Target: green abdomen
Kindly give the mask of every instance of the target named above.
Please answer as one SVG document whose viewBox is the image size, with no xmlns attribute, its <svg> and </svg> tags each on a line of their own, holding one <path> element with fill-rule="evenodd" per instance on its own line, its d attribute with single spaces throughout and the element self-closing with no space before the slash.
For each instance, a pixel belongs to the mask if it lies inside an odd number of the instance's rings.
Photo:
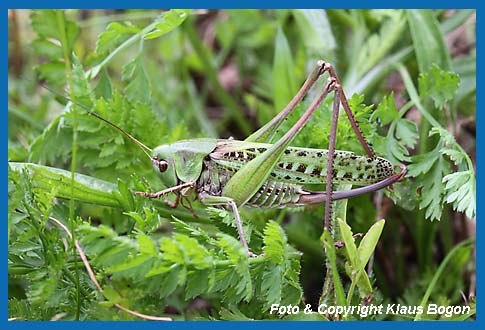
<svg viewBox="0 0 485 330">
<path fill-rule="evenodd" d="M 270 174 L 270 180 L 297 184 L 325 184 L 327 170 L 328 150 L 292 147 L 288 147 Z M 393 167 L 391 163 L 385 159 L 380 157 L 372 158 L 357 155 L 353 152 L 341 151 L 336 151 L 334 155 L 333 182 L 338 183 L 348 183 L 361 186 L 378 182 L 392 175 Z M 209 156 L 215 163 L 231 172 L 235 172 L 245 164 L 269 148 L 270 144 L 257 143 L 229 140 L 219 140 L 217 147 Z"/>
</svg>

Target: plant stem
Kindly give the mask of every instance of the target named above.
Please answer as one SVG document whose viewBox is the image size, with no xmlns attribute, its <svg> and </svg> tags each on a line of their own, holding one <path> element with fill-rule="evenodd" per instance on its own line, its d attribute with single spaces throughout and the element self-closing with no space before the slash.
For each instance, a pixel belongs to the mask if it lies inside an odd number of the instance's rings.
<svg viewBox="0 0 485 330">
<path fill-rule="evenodd" d="M 470 238 L 461 242 L 452 249 L 446 256 L 440 265 L 428 286 L 428 287 L 419 305 L 424 309 L 428 301 L 430 296 L 434 289 L 440 277 L 443 273 L 446 267 L 452 258 L 461 248 L 474 243 L 474 238 Z M 416 314 L 414 320 L 418 322 L 421 318 L 421 314 Z"/>
<path fill-rule="evenodd" d="M 143 37 L 147 33 L 155 28 L 158 23 L 156 20 L 142 30 L 123 42 L 123 43 L 113 50 L 102 62 L 86 72 L 85 76 L 90 80 L 94 79 L 104 66 L 106 66 L 118 53 L 127 48 Z"/>
<path fill-rule="evenodd" d="M 72 181 L 71 196 L 69 206 L 69 223 L 71 232 L 75 233 L 75 226 L 76 218 L 75 220 L 74 187 L 77 158 L 77 140 L 78 136 L 77 125 L 77 111 L 75 105 L 71 109 L 73 114 L 72 127 L 73 131 L 72 136 L 72 149 L 71 172 L 71 183 Z M 75 96 L 72 92 L 74 89 L 72 78 L 72 66 L 68 47 L 65 22 L 65 13 L 61 10 L 56 11 L 57 26 L 60 32 L 60 36 L 67 76 L 67 79 L 71 93 L 71 99 L 75 103 Z M 74 261 L 76 292 L 76 313 L 75 317 L 78 321 L 80 317 L 81 302 L 80 291 L 79 266 L 76 251 L 74 245 L 76 238 L 73 233 L 72 239 L 72 250 Z"/>
</svg>

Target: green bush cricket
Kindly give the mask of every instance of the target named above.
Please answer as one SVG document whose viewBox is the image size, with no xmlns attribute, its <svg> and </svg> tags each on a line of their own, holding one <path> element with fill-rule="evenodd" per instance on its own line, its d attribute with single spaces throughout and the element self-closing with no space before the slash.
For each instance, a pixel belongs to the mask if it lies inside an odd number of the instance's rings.
<svg viewBox="0 0 485 330">
<path fill-rule="evenodd" d="M 344 199 L 385 188 L 402 179 L 407 171 L 404 165 L 393 166 L 388 160 L 376 156 L 357 125 L 337 75 L 332 66 L 324 61 L 319 61 L 298 92 L 286 107 L 269 122 L 243 141 L 231 139 L 210 139 L 206 138 L 186 140 L 159 146 L 152 150 L 122 129 L 94 112 L 87 110 L 92 115 L 117 129 L 138 145 L 150 159 L 165 185 L 171 188 L 154 193 L 138 192 L 134 194 L 151 198 L 158 198 L 171 193 L 176 195 L 175 202 L 166 201 L 173 209 L 186 200 L 190 204 L 189 197 L 195 193 L 198 199 L 205 205 L 230 207 L 233 212 L 240 240 L 248 254 L 252 256 L 245 238 L 238 208 L 244 206 L 260 208 L 280 208 L 325 203 L 325 228 L 330 230 L 331 202 Z M 329 150 L 291 147 L 290 143 L 296 135 L 305 125 L 330 92 L 334 93 Z M 327 83 L 296 123 L 274 145 L 269 142 L 280 126 L 317 81 L 326 71 L 329 75 Z M 360 156 L 352 152 L 335 150 L 336 130 L 340 105 L 342 105 L 350 121 L 352 128 L 368 156 Z M 361 187 L 345 191 L 332 191 L 333 183 L 347 183 Z M 302 185 L 326 184 L 326 191 L 316 191 L 306 190 Z M 397 166 L 401 171 L 394 171 Z"/>
</svg>

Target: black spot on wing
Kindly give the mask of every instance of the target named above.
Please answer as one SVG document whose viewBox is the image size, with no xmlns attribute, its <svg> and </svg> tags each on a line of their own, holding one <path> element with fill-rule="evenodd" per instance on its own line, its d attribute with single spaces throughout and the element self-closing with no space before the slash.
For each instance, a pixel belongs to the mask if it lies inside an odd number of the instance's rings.
<svg viewBox="0 0 485 330">
<path fill-rule="evenodd" d="M 306 169 L 306 166 L 304 164 L 300 164 L 296 170 L 297 172 L 304 173 Z"/>
</svg>

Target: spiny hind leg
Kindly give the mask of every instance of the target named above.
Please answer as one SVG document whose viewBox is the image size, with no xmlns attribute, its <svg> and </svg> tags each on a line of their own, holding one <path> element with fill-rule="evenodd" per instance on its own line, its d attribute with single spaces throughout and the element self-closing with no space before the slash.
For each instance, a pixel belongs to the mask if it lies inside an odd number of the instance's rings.
<svg viewBox="0 0 485 330">
<path fill-rule="evenodd" d="M 322 74 L 330 68 L 328 63 L 320 60 L 309 75 L 304 83 L 298 92 L 283 110 L 282 110 L 266 124 L 244 140 L 248 142 L 257 142 L 268 143 L 275 134 L 277 130 L 284 121 L 296 107 L 312 87 Z"/>
<path fill-rule="evenodd" d="M 334 156 L 336 140 L 336 133 L 338 121 L 338 116 L 340 104 L 340 92 L 339 85 L 336 81 L 332 87 L 334 90 L 334 95 L 330 135 L 328 151 L 327 169 L 326 180 L 326 194 L 327 198 L 325 204 L 325 227 L 330 233 L 331 231 L 332 204 L 333 200 L 333 174 Z"/>
<path fill-rule="evenodd" d="M 352 128 L 357 137 L 364 149 L 368 156 L 368 157 L 373 158 L 376 156 L 372 148 L 364 137 L 362 132 L 359 127 L 357 122 L 351 110 L 346 96 L 343 89 L 339 78 L 334 68 L 330 63 L 326 63 L 326 70 L 329 74 L 336 82 L 335 87 L 335 91 L 338 91 L 340 103 L 341 103 L 348 118 Z"/>
</svg>

